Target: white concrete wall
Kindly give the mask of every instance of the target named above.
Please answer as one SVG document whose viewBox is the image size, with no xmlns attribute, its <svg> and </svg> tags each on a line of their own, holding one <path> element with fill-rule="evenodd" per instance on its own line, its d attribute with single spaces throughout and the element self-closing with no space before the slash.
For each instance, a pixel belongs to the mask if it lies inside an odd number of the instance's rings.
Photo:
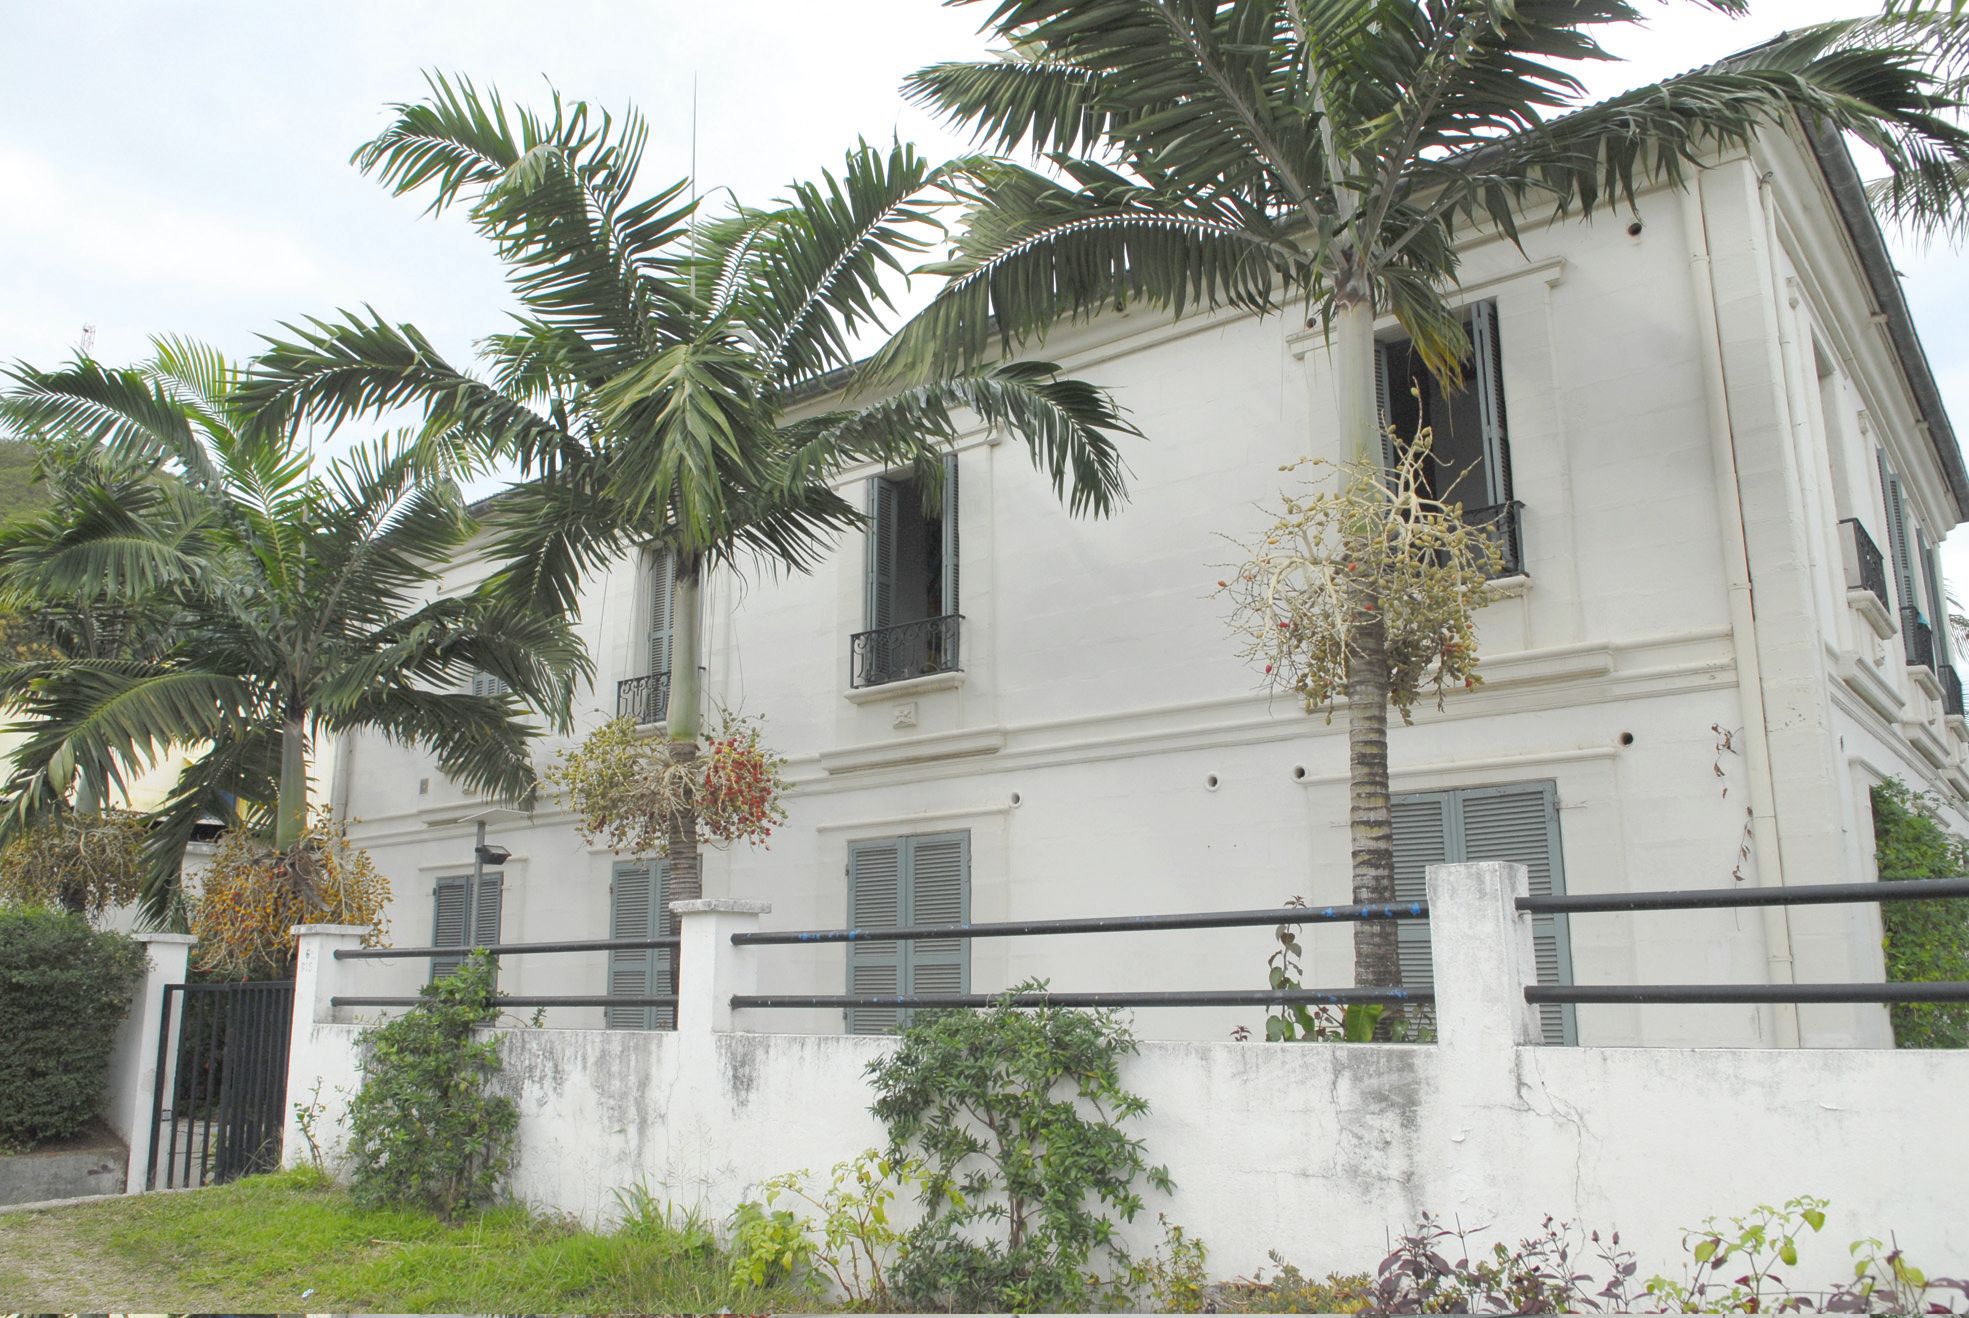
<svg viewBox="0 0 1969 1318">
<path fill-rule="evenodd" d="M 1889 1233 L 1931 1272 L 1959 1270 L 1969 1251 L 1969 1215 L 1961 1211 L 1969 1148 L 1954 1135 L 1950 1115 L 1969 1078 L 1969 1053 L 1818 1050 L 1540 1048 L 1521 992 L 1530 958 L 1529 928 L 1508 904 L 1525 883 L 1518 866 L 1439 867 L 1429 885 L 1439 982 L 1440 1043 L 1420 1046 L 1149 1042 L 1124 1066 L 1123 1080 L 1151 1104 L 1135 1130 L 1178 1186 L 1126 1232 L 1131 1245 L 1152 1245 L 1158 1209 L 1208 1244 L 1213 1276 L 1250 1274 L 1274 1248 L 1307 1271 L 1370 1269 L 1386 1252 L 1388 1236 L 1425 1210 L 1516 1240 L 1548 1214 L 1621 1233 L 1648 1272 L 1679 1268 L 1681 1228 L 1807 1192 L 1832 1199 L 1829 1225 L 1788 1280 L 1825 1286 L 1848 1276 L 1847 1241 Z M 754 917 L 708 910 L 685 917 L 685 1006 L 677 1033 L 503 1030 L 504 1088 L 521 1107 L 515 1197 L 538 1207 L 605 1221 L 615 1210 L 614 1191 L 637 1182 L 679 1202 L 724 1215 L 772 1174 L 822 1168 L 882 1142 L 863 1069 L 893 1045 L 884 1039 L 727 1033 L 717 1005 L 750 986 L 772 949 L 733 949 L 728 934 Z M 305 937 L 290 1094 L 324 1075 L 326 1092 L 355 1089 L 358 1025 L 333 1019 L 332 996 L 370 990 L 372 962 L 333 962 L 325 953 L 352 933 Z M 287 1159 L 305 1156 L 290 1129 Z"/>
<path fill-rule="evenodd" d="M 1464 297 L 1498 301 L 1515 496 L 1523 501 L 1528 576 L 1481 617 L 1486 681 L 1391 738 L 1397 791 L 1551 780 L 1558 792 L 1566 880 L 1578 892 L 1862 878 L 1871 860 L 1864 785 L 1888 774 L 1944 792 L 1962 827 L 1969 728 L 1949 726 L 1909 676 L 1896 639 L 1875 646 L 1846 601 L 1827 486 L 1867 480 L 1873 435 L 1887 434 L 1938 532 L 1952 513 L 1896 367 L 1868 322 L 1857 269 L 1809 164 L 1783 139 L 1757 158 L 1719 163 L 1693 203 L 1659 191 L 1641 198 L 1639 234 L 1618 223 L 1525 228 L 1525 249 L 1478 237 L 1463 256 Z M 1238 662 L 1213 585 L 1232 551 L 1218 536 L 1257 530 L 1289 458 L 1336 454 L 1323 339 L 1294 320 L 1201 314 L 1177 323 L 1125 315 L 1059 334 L 1039 352 L 1113 391 L 1146 436 L 1126 444 L 1132 498 L 1111 521 L 1070 520 L 1020 448 L 979 432 L 960 441 L 965 673 L 943 689 L 848 694 L 848 637 L 862 627 L 863 546 L 852 539 L 810 577 L 715 577 L 706 604 L 708 700 L 765 717 L 769 740 L 791 758 L 790 820 L 769 850 L 708 858 L 706 892 L 770 896 L 783 927 L 833 926 L 845 920 L 844 858 L 850 841 L 937 828 L 972 831 L 974 919 L 1187 910 L 1343 899 L 1348 891 L 1343 730 L 1268 695 Z M 1862 910 L 1758 918 L 1709 913 L 1576 919 L 1573 970 L 1582 982 L 1878 978 L 1878 918 Z M 421 753 L 360 737 L 342 762 L 355 835 L 395 884 L 391 934 L 403 946 L 429 938 L 432 880 L 469 867 L 471 802 Z M 1262 983 L 1265 935 L 1252 932 L 1078 944 L 1009 941 L 976 948 L 972 983 L 985 990 L 1039 974 L 1062 988 L 1231 987 Z M 610 856 L 584 848 L 550 797 L 526 821 L 493 828 L 509 849 L 504 936 L 522 941 L 606 936 Z M 578 623 L 599 669 L 580 711 L 583 731 L 613 712 L 615 683 L 644 672 L 641 569 L 629 562 L 588 585 Z M 1782 1009 L 1582 1009 L 1583 1042 L 1756 1045 L 1792 1038 Z M 1809 408 L 1817 383 L 1799 369 L 1808 326 L 1834 326 L 1855 409 L 1830 427 Z M 513 992 L 599 993 L 604 957 L 517 959 L 505 970 Z M 1807 1045 L 1878 1045 L 1887 1034 L 1878 1008 L 1816 1008 L 1796 1014 Z M 839 950 L 787 951 L 761 971 L 774 989 L 836 992 L 844 977 Z M 1256 1013 L 1148 1013 L 1148 1036 L 1218 1038 Z M 1339 985 L 1351 975 L 1345 931 L 1314 936 L 1315 979 Z M 1755 592 L 1733 613 L 1729 564 L 1741 560 Z M 838 1030 L 838 1013 L 777 1020 L 776 1029 Z M 1768 801 L 1746 860 L 1746 809 L 1761 790 Z M 556 1024 L 596 1024 L 589 1012 L 556 1014 Z M 869 471 L 842 478 L 856 498 Z"/>
</svg>

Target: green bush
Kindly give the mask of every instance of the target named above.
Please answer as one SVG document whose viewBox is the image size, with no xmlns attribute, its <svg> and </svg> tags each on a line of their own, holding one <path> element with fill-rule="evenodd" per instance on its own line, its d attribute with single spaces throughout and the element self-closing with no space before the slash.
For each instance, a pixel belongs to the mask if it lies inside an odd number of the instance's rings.
<svg viewBox="0 0 1969 1318">
<path fill-rule="evenodd" d="M 1872 789 L 1877 868 L 1882 881 L 1969 877 L 1969 843 L 1943 829 L 1932 802 L 1895 779 Z M 1884 902 L 1882 910 L 1887 978 L 1894 982 L 1969 981 L 1969 901 Z M 1904 1048 L 1969 1048 L 1969 1004 L 1901 1004 L 1890 1008 L 1897 1046 Z"/>
<path fill-rule="evenodd" d="M 361 1038 L 364 1080 L 350 1111 L 351 1189 L 358 1205 L 422 1207 L 448 1219 L 490 1199 L 512 1164 L 518 1113 L 511 1100 L 488 1092 L 500 1066 L 498 1038 L 474 1038 L 474 1030 L 491 1024 L 498 1015 L 494 966 L 487 953 L 472 954 L 455 973 L 425 987 L 422 1002 L 400 1017 L 365 1031 Z"/>
<path fill-rule="evenodd" d="M 1010 1005 L 1019 995 L 1043 993 L 1044 984 L 1025 984 L 982 1011 L 948 1011 L 921 1018 L 904 1031 L 898 1049 L 868 1067 L 877 1096 L 871 1111 L 888 1126 L 891 1163 L 921 1157 L 925 1219 L 908 1233 L 892 1277 L 892 1291 L 907 1306 L 960 1311 L 1074 1311 L 1113 1302 L 1127 1286 L 1131 1260 L 1114 1234 L 1114 1216 L 1131 1221 L 1144 1207 L 1135 1183 L 1141 1178 L 1165 1193 L 1173 1189 L 1165 1168 L 1146 1163 L 1141 1141 L 1126 1134 L 1121 1123 L 1146 1112 L 1146 1102 L 1119 1083 L 1119 1059 L 1137 1050 L 1132 1032 L 1114 1013 Z M 1106 1282 L 1088 1268 L 1097 1252 L 1114 1269 Z"/>
<path fill-rule="evenodd" d="M 73 1135 L 99 1113 L 114 1036 L 147 965 L 144 947 L 125 935 L 94 931 L 80 916 L 29 909 L 0 909 L 0 1062 L 0 1146 L 20 1146 Z"/>
</svg>

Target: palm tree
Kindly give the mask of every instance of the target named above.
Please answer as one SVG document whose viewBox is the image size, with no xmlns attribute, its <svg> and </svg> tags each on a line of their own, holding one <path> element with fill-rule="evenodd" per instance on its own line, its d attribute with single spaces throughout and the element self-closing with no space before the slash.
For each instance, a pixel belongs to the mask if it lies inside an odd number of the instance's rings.
<svg viewBox="0 0 1969 1318">
<path fill-rule="evenodd" d="M 96 447 L 61 475 L 52 505 L 0 533 L 0 589 L 46 618 L 40 651 L 0 667 L 0 698 L 18 713 L 24 734 L 0 808 L 0 834 L 62 809 L 70 793 L 100 801 L 173 749 L 189 755 L 154 831 L 146 907 L 161 916 L 175 891 L 184 847 L 200 818 L 246 816 L 265 827 L 278 851 L 292 850 L 306 830 L 308 749 L 315 736 L 364 728 L 434 749 L 442 769 L 475 790 L 523 801 L 535 790 L 526 704 L 562 725 L 581 652 L 559 616 L 544 618 L 482 594 L 427 601 L 441 563 L 474 532 L 442 453 L 430 444 L 377 440 L 315 469 L 309 449 L 281 430 L 251 426 L 234 367 L 211 348 L 159 338 L 152 361 L 113 371 L 85 359 L 52 373 L 17 365 L 4 410 L 17 426 L 49 435 L 65 431 Z M 506 684 L 499 696 L 457 690 L 476 671 Z"/>
<path fill-rule="evenodd" d="M 850 150 L 842 174 L 795 186 L 775 207 L 701 216 L 687 179 L 631 201 L 648 130 L 634 111 L 615 117 L 554 97 L 548 113 L 510 112 L 495 92 L 482 95 L 467 81 L 432 76 L 427 100 L 395 106 L 396 120 L 354 157 L 398 194 L 427 189 L 433 213 L 465 203 L 474 227 L 496 247 L 521 308 L 514 328 L 483 341 L 488 379 L 449 365 L 420 332 L 369 313 L 295 326 L 259 360 L 249 393 L 267 412 L 320 423 L 407 405 L 423 409 L 430 433 L 468 437 L 530 477 L 496 501 L 498 587 L 537 607 L 572 610 L 580 579 L 639 547 L 668 550 L 676 579 L 667 733 L 673 757 L 694 757 L 700 729 L 698 610 L 702 574 L 715 565 L 809 571 L 840 533 L 866 520 L 829 483 L 853 464 L 915 465 L 927 473 L 969 416 L 1020 438 L 1074 512 L 1108 513 L 1123 492 L 1115 435 L 1132 432 L 1103 394 L 1033 362 L 935 373 L 880 397 L 853 394 L 853 345 L 890 304 L 885 281 L 942 233 L 937 218 L 973 160 L 933 167 L 907 145 Z M 669 894 L 677 900 L 701 895 L 696 820 L 682 810 L 668 824 Z M 848 386 L 832 407 L 819 405 L 835 385 Z"/>
<path fill-rule="evenodd" d="M 1009 46 L 999 59 L 931 66 L 910 78 L 907 93 L 1000 152 L 1027 148 L 1053 166 L 1046 172 L 1010 165 L 978 173 L 967 226 L 939 271 L 949 282 L 879 355 L 879 378 L 902 382 L 957 369 L 1041 337 L 1057 322 L 1132 304 L 1180 312 L 1193 305 L 1239 307 L 1262 315 L 1294 304 L 1318 316 L 1330 344 L 1341 451 L 1357 471 L 1380 466 L 1372 326 L 1378 313 L 1393 312 L 1434 374 L 1457 384 L 1468 339 L 1446 296 L 1458 281 L 1458 232 L 1487 224 L 1515 241 L 1521 215 L 1545 205 L 1556 220 L 1627 204 L 1650 182 L 1683 186 L 1708 154 L 1799 116 L 1856 134 L 1902 178 L 1969 155 L 1969 138 L 1944 116 L 1954 105 L 1925 71 L 1919 45 L 1861 40 L 1857 24 L 1831 25 L 1788 36 L 1719 64 L 1587 106 L 1571 63 L 1609 58 L 1596 34 L 1641 17 L 1630 0 L 995 0 L 985 26 Z M 1363 584 L 1347 685 L 1353 885 L 1356 901 L 1391 901 L 1394 889 L 1387 751 L 1388 668 L 1374 592 Z M 1400 983 L 1393 926 L 1357 925 L 1356 983 Z M 1740 14 L 1748 0 L 1705 0 L 1710 9 Z"/>
</svg>

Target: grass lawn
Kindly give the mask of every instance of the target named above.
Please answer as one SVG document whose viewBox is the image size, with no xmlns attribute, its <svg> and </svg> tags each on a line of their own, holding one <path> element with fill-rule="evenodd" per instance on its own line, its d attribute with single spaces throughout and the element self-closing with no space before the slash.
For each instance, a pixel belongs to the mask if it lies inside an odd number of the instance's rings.
<svg viewBox="0 0 1969 1318">
<path fill-rule="evenodd" d="M 356 1311 L 529 1312 L 755 1312 L 819 1307 L 814 1296 L 789 1287 L 761 1291 L 736 1287 L 728 1279 L 728 1261 L 701 1225 L 643 1220 L 605 1236 L 508 1206 L 450 1224 L 419 1212 L 363 1210 L 314 1171 L 302 1169 L 190 1192 L 155 1194 L 28 1213 L 0 1214 L 0 1312 L 343 1312 Z"/>
</svg>

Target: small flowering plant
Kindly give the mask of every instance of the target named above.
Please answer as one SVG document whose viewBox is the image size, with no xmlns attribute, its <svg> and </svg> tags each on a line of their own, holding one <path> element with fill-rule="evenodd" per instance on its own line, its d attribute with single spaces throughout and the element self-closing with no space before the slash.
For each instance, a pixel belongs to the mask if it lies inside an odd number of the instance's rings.
<svg viewBox="0 0 1969 1318">
<path fill-rule="evenodd" d="M 632 719 L 618 718 L 603 724 L 577 748 L 564 753 L 546 775 L 573 812 L 583 840 L 625 855 L 662 855 L 667 851 L 668 822 L 680 812 L 694 819 L 699 843 L 726 846 L 739 841 L 762 847 L 787 817 L 782 803 L 784 759 L 765 746 L 758 723 L 726 712 L 717 731 L 686 755 L 677 744 L 639 734 Z"/>
<path fill-rule="evenodd" d="M 1232 630 L 1245 641 L 1240 656 L 1262 669 L 1269 684 L 1295 692 L 1308 712 L 1325 711 L 1329 720 L 1359 651 L 1356 639 L 1360 626 L 1377 611 L 1385 627 L 1390 702 L 1409 722 L 1416 702 L 1430 692 L 1440 707 L 1448 690 L 1479 685 L 1474 613 L 1486 602 L 1485 585 L 1502 560 L 1492 531 L 1466 523 L 1461 504 L 1431 497 L 1423 480 L 1433 433 L 1424 428 L 1413 443 L 1401 445 L 1393 471 L 1305 460 L 1280 467 L 1284 473 L 1310 468 L 1304 491 L 1287 495 L 1271 526 L 1254 543 L 1235 542 L 1246 557 L 1216 587 L 1232 603 Z"/>
</svg>

